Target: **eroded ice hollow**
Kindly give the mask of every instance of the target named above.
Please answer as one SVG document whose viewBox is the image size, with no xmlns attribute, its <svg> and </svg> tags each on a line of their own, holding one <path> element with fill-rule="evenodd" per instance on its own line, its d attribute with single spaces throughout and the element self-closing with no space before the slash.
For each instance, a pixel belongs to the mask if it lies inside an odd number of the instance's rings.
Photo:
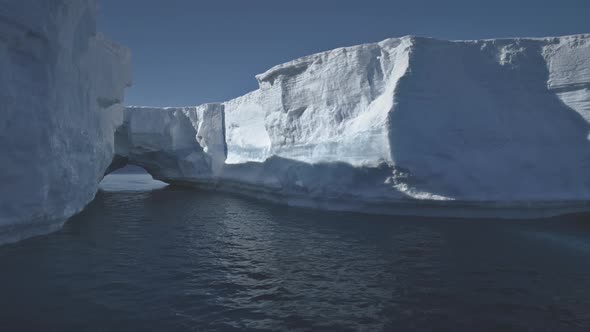
<svg viewBox="0 0 590 332">
<path fill-rule="evenodd" d="M 273 68 L 257 77 L 260 89 L 225 103 L 179 108 L 122 107 L 125 87 L 130 84 L 130 54 L 126 49 L 106 40 L 95 29 L 96 5 L 93 0 L 12 1 L 0 0 L 0 199 L 0 242 L 9 242 L 55 230 L 92 200 L 104 175 L 128 163 L 143 167 L 156 178 L 170 183 L 238 193 L 288 204 L 334 209 L 399 214 L 505 217 L 536 217 L 590 209 L 590 141 L 590 34 L 556 38 L 467 41 L 446 41 L 415 37 L 388 39 L 379 43 L 342 48 L 309 56 Z"/>
</svg>

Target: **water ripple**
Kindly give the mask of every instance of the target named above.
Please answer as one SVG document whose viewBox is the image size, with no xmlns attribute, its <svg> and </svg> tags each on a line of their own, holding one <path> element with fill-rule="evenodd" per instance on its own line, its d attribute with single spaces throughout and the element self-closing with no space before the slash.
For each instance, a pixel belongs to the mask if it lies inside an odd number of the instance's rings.
<svg viewBox="0 0 590 332">
<path fill-rule="evenodd" d="M 287 330 L 304 331 L 391 330 L 414 331 L 446 330 L 535 331 L 587 331 L 590 327 L 590 269 L 588 265 L 590 234 L 586 217 L 575 216 L 543 221 L 494 223 L 487 221 L 412 218 L 326 212 L 277 206 L 233 197 L 169 187 L 149 192 L 100 192 L 92 204 L 58 233 L 0 248 L 0 331 L 52 330 L 67 331 L 176 331 Z"/>
</svg>

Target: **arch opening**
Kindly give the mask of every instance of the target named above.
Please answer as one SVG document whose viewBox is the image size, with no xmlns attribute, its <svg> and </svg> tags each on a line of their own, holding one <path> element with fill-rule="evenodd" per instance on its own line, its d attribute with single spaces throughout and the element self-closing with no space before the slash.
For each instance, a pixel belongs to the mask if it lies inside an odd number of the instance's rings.
<svg viewBox="0 0 590 332">
<path fill-rule="evenodd" d="M 167 183 L 154 179 L 150 173 L 143 167 L 129 163 L 119 163 L 118 167 L 110 168 L 106 175 L 99 184 L 99 190 L 107 192 L 137 192 L 150 191 L 164 188 L 168 186 Z"/>
</svg>

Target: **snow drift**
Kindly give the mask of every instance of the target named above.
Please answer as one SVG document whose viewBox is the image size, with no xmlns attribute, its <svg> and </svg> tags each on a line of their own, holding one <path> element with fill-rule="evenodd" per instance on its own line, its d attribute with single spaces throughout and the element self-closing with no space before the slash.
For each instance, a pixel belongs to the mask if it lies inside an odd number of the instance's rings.
<svg viewBox="0 0 590 332">
<path fill-rule="evenodd" d="M 355 210 L 421 214 L 447 214 L 450 210 L 430 209 L 436 207 L 458 207 L 450 214 L 524 216 L 520 209 L 530 207 L 534 215 L 549 215 L 588 207 L 590 185 L 587 176 L 590 165 L 589 125 L 590 93 L 590 35 L 580 35 L 557 38 L 466 41 L 446 41 L 408 36 L 376 43 L 338 49 L 302 58 L 273 68 L 256 77 L 261 88 L 244 96 L 215 106 L 224 127 L 223 139 L 227 150 L 225 164 L 218 163 L 214 171 L 206 169 L 204 146 L 199 143 L 197 125 L 175 125 L 194 146 L 193 154 L 183 151 L 174 167 L 151 165 L 156 178 L 169 182 L 232 191 L 291 204 Z M 146 127 L 140 133 L 151 141 L 168 141 L 179 133 L 166 129 L 164 136 L 158 123 L 167 123 L 172 110 L 128 108 L 126 116 L 141 122 L 144 117 L 156 126 L 152 131 Z M 174 155 L 168 143 L 162 143 L 167 159 Z M 125 136 L 132 139 L 139 133 L 131 129 Z M 153 144 L 148 150 L 155 152 L 160 148 Z M 479 207 L 468 214 L 467 207 Z"/>
<path fill-rule="evenodd" d="M 108 41 L 95 31 L 96 4 L 90 0 L 67 1 L 63 0 L 42 1 L 36 0 L 24 0 L 14 1 L 0 0 L 0 151 L 0 243 L 13 241 L 59 228 L 66 219 L 79 211 L 94 198 L 98 185 L 111 161 L 114 151 L 114 131 L 123 121 L 122 104 L 124 89 L 130 82 L 130 56 L 127 50 Z"/>
</svg>

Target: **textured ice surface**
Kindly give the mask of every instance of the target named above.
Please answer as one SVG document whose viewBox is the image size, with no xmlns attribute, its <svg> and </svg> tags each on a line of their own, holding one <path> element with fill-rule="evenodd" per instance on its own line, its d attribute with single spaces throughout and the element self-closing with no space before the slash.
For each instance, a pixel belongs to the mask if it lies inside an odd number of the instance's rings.
<svg viewBox="0 0 590 332">
<path fill-rule="evenodd" d="M 122 104 L 124 89 L 130 82 L 130 56 L 128 51 L 104 39 L 95 29 L 95 1 L 85 0 L 68 1 L 64 0 L 22 0 L 16 1 L 0 0 L 0 152 L 0 242 L 15 241 L 22 238 L 56 229 L 69 217 L 81 210 L 95 195 L 97 187 L 112 159 L 114 148 L 114 131 L 123 121 Z"/>
<path fill-rule="evenodd" d="M 225 103 L 227 129 L 228 163 L 237 163 L 245 161 L 261 161 L 272 155 L 311 163 L 320 162 L 345 162 L 355 166 L 376 165 L 381 162 L 390 160 L 388 133 L 386 129 L 389 111 L 393 108 L 395 90 L 400 77 L 407 71 L 409 50 L 411 46 L 411 38 L 388 39 L 380 43 L 338 49 L 310 56 L 277 66 L 257 76 L 261 88 L 250 94 Z"/>
<path fill-rule="evenodd" d="M 590 51 L 588 34 L 558 38 L 467 41 L 446 41 L 414 37 L 386 40 L 380 43 L 343 48 L 310 56 L 277 66 L 257 77 L 261 89 L 226 103 L 228 163 L 262 161 L 272 155 L 307 163 L 342 162 L 355 166 L 371 167 L 384 162 L 404 170 L 413 181 L 399 180 L 396 189 L 412 197 L 421 198 L 444 197 L 459 200 L 493 201 L 564 200 L 589 199 L 590 183 L 585 178 L 590 159 L 588 118 L 590 109 Z"/>
<path fill-rule="evenodd" d="M 590 110 L 590 35 L 578 35 L 557 38 L 466 41 L 446 41 L 415 37 L 392 38 L 379 43 L 342 48 L 305 57 L 273 68 L 257 77 L 261 88 L 246 95 L 222 104 L 216 111 L 224 114 L 227 162 L 208 177 L 202 172 L 192 177 L 187 170 L 161 178 L 167 181 L 186 182 L 303 205 L 323 200 L 345 203 L 343 208 L 359 202 L 386 204 L 411 200 L 425 202 L 467 202 L 468 206 L 486 204 L 490 207 L 584 205 L 590 198 L 590 180 L 586 177 L 590 166 L 589 124 Z M 168 110 L 153 110 L 144 114 L 152 119 L 157 113 L 166 118 Z M 180 169 L 202 169 L 202 163 L 192 167 L 189 160 Z M 191 136 L 195 136 L 193 125 L 189 130 Z"/>
</svg>

